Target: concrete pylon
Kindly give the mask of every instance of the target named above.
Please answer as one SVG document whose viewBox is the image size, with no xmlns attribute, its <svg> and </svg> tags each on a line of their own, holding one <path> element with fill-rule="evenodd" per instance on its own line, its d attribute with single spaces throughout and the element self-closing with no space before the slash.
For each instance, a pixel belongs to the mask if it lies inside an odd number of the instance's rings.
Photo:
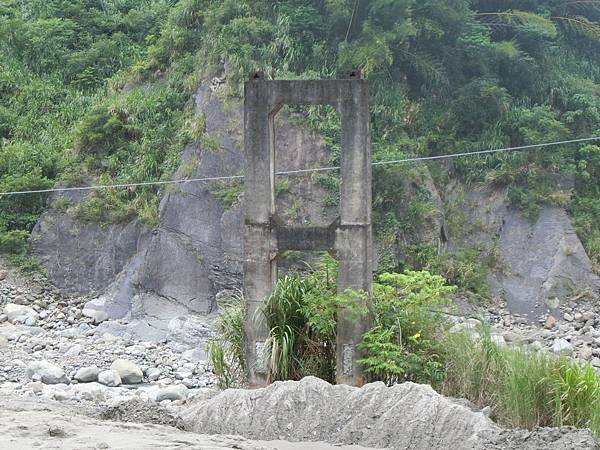
<svg viewBox="0 0 600 450">
<path fill-rule="evenodd" d="M 245 140 L 245 193 L 244 298 L 245 302 L 244 331 L 245 359 L 251 387 L 266 386 L 268 371 L 267 362 L 263 350 L 268 334 L 267 326 L 260 311 L 265 300 L 272 292 L 277 276 L 276 258 L 279 253 L 289 250 L 328 250 L 339 259 L 338 293 L 351 289 L 368 293 L 367 299 L 357 297 L 356 302 L 366 302 L 370 310 L 372 270 L 371 183 L 371 155 L 368 84 L 357 71 L 352 71 L 346 80 L 267 80 L 258 72 L 245 84 L 244 118 Z M 284 104 L 329 104 L 335 107 L 340 115 L 342 124 L 341 187 L 340 217 L 329 227 L 285 227 L 277 220 L 274 188 L 275 172 L 274 117 Z M 365 384 L 362 369 L 357 361 L 362 356 L 357 346 L 370 324 L 370 316 L 359 320 L 352 319 L 347 311 L 343 309 L 338 312 L 336 382 L 358 386 Z"/>
</svg>

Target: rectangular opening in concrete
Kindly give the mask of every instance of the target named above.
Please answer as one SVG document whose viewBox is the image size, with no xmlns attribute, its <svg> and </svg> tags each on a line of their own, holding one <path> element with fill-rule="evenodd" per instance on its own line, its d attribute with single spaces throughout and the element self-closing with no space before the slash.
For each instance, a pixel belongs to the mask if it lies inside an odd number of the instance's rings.
<svg viewBox="0 0 600 450">
<path fill-rule="evenodd" d="M 320 172 L 311 172 L 299 174 L 278 175 L 279 172 L 339 166 L 341 142 L 340 132 L 341 126 L 340 115 L 332 105 L 283 105 L 274 118 L 275 193 L 276 213 L 279 220 L 287 226 L 329 226 L 339 215 L 340 183 L 339 170 Z"/>
</svg>

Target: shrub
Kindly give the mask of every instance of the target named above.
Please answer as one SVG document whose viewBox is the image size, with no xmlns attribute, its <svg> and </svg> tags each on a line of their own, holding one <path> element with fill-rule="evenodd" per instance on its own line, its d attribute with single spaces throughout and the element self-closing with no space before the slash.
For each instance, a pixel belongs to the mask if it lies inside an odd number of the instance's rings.
<svg viewBox="0 0 600 450">
<path fill-rule="evenodd" d="M 26 253 L 27 249 L 27 240 L 30 234 L 26 231 L 20 230 L 12 230 L 0 234 L 0 253 L 16 255 L 21 255 Z"/>
<path fill-rule="evenodd" d="M 452 302 L 450 295 L 457 288 L 448 286 L 443 278 L 425 271 L 407 271 L 403 274 L 393 273 L 384 273 L 378 277 L 379 283 L 375 283 L 373 289 L 374 327 L 366 333 L 361 347 L 366 351 L 367 356 L 361 360 L 369 379 L 373 381 L 380 380 L 392 384 L 402 381 L 411 381 L 436 385 L 443 380 L 444 355 L 442 341 L 446 328 L 446 322 L 440 312 L 440 307 L 449 306 Z"/>
</svg>

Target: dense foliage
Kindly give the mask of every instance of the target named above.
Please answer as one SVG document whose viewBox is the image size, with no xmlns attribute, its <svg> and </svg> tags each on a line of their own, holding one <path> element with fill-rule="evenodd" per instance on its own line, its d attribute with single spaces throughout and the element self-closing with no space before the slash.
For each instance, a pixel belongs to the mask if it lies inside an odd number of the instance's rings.
<svg viewBox="0 0 600 450">
<path fill-rule="evenodd" d="M 448 285 L 442 277 L 423 271 L 408 271 L 402 274 L 394 273 L 383 273 L 374 281 L 372 301 L 373 324 L 363 337 L 360 347 L 364 355 L 360 362 L 369 380 L 380 380 L 390 384 L 408 381 L 441 385 L 445 361 L 442 343 L 450 324 L 441 314 L 442 308 L 448 308 L 452 305 L 451 294 L 456 288 Z M 296 273 L 281 277 L 262 311 L 260 319 L 266 321 L 270 333 L 265 349 L 269 362 L 269 380 L 300 379 L 307 375 L 317 376 L 331 382 L 335 382 L 337 313 L 340 308 L 346 309 L 353 320 L 364 320 L 369 311 L 366 306 L 357 306 L 356 297 L 366 299 L 365 293 L 349 290 L 343 293 L 336 293 L 337 265 L 331 257 L 325 256 L 317 269 L 304 274 Z M 223 316 L 217 323 L 216 336 L 208 347 L 211 360 L 222 385 L 227 387 L 244 381 L 241 330 L 241 310 L 239 301 L 225 308 Z"/>
<path fill-rule="evenodd" d="M 68 184 L 142 181 L 170 176 L 186 141 L 205 138 L 203 120 L 191 114 L 191 94 L 201 79 L 226 72 L 230 95 L 240 94 L 242 82 L 251 71 L 258 69 L 275 78 L 343 76 L 349 67 L 358 67 L 371 84 L 374 152 L 376 160 L 414 155 L 431 155 L 590 136 L 600 134 L 600 2 L 543 0 L 511 1 L 479 0 L 280 0 L 173 0 L 39 1 L 5 0 L 0 5 L 0 191 L 45 188 L 60 180 Z M 510 200 L 533 219 L 543 204 L 556 203 L 568 209 L 590 256 L 600 263 L 599 145 L 580 145 L 541 151 L 458 159 L 449 164 L 432 163 L 428 168 L 440 188 L 451 173 L 467 182 L 510 187 Z M 374 220 L 383 254 L 380 261 L 382 271 L 421 267 L 442 274 L 461 287 L 485 293 L 485 273 L 475 261 L 477 249 L 463 248 L 453 258 L 441 257 L 435 245 L 425 246 L 411 236 L 436 209 L 421 181 L 429 176 L 425 166 L 377 167 L 374 178 Z M 157 191 L 151 187 L 132 190 L 109 190 L 94 194 L 87 202 L 73 209 L 65 200 L 62 205 L 83 220 L 117 221 L 139 216 L 151 227 L 156 223 Z M 8 240 L 23 242 L 45 205 L 44 195 L 0 198 L 0 233 L 10 233 Z M 305 111 L 306 122 L 322 130 L 330 146 L 332 163 L 339 158 L 339 124 L 332 109 L 316 108 Z M 333 176 L 322 176 L 319 181 L 332 189 L 331 205 L 337 201 L 335 191 L 340 182 Z"/>
<path fill-rule="evenodd" d="M 373 325 L 365 334 L 359 347 L 364 352 L 360 362 L 369 381 L 382 381 L 388 384 L 410 381 L 429 384 L 445 395 L 468 399 L 481 408 L 490 407 L 493 418 L 509 427 L 534 428 L 540 426 L 572 426 L 591 429 L 600 435 L 600 377 L 589 363 L 583 364 L 570 358 L 527 348 L 500 346 L 492 341 L 489 330 L 483 326 L 469 328 L 463 331 L 452 330 L 443 315 L 451 305 L 450 297 L 455 288 L 446 284 L 443 278 L 424 271 L 401 273 L 386 273 L 379 276 L 373 286 Z M 299 379 L 308 375 L 318 376 L 331 382 L 335 382 L 335 351 L 337 312 L 339 307 L 351 308 L 356 320 L 363 320 L 366 311 L 356 306 L 354 300 L 360 292 L 350 292 L 342 296 L 335 294 L 335 263 L 328 257 L 317 271 L 281 277 L 261 316 L 268 324 L 269 334 L 264 357 L 268 358 L 270 380 Z M 241 298 L 236 298 L 225 308 L 216 326 L 216 335 L 209 344 L 209 356 L 222 388 L 245 385 L 243 358 Z"/>
</svg>

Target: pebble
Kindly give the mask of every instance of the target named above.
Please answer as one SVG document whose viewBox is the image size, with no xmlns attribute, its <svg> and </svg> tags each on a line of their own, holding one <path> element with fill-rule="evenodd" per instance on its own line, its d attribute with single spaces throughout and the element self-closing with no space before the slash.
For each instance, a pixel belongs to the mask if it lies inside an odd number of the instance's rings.
<svg viewBox="0 0 600 450">
<path fill-rule="evenodd" d="M 55 425 L 51 425 L 48 430 L 48 434 L 52 437 L 65 437 L 66 435 L 65 431 L 62 427 Z"/>
</svg>

